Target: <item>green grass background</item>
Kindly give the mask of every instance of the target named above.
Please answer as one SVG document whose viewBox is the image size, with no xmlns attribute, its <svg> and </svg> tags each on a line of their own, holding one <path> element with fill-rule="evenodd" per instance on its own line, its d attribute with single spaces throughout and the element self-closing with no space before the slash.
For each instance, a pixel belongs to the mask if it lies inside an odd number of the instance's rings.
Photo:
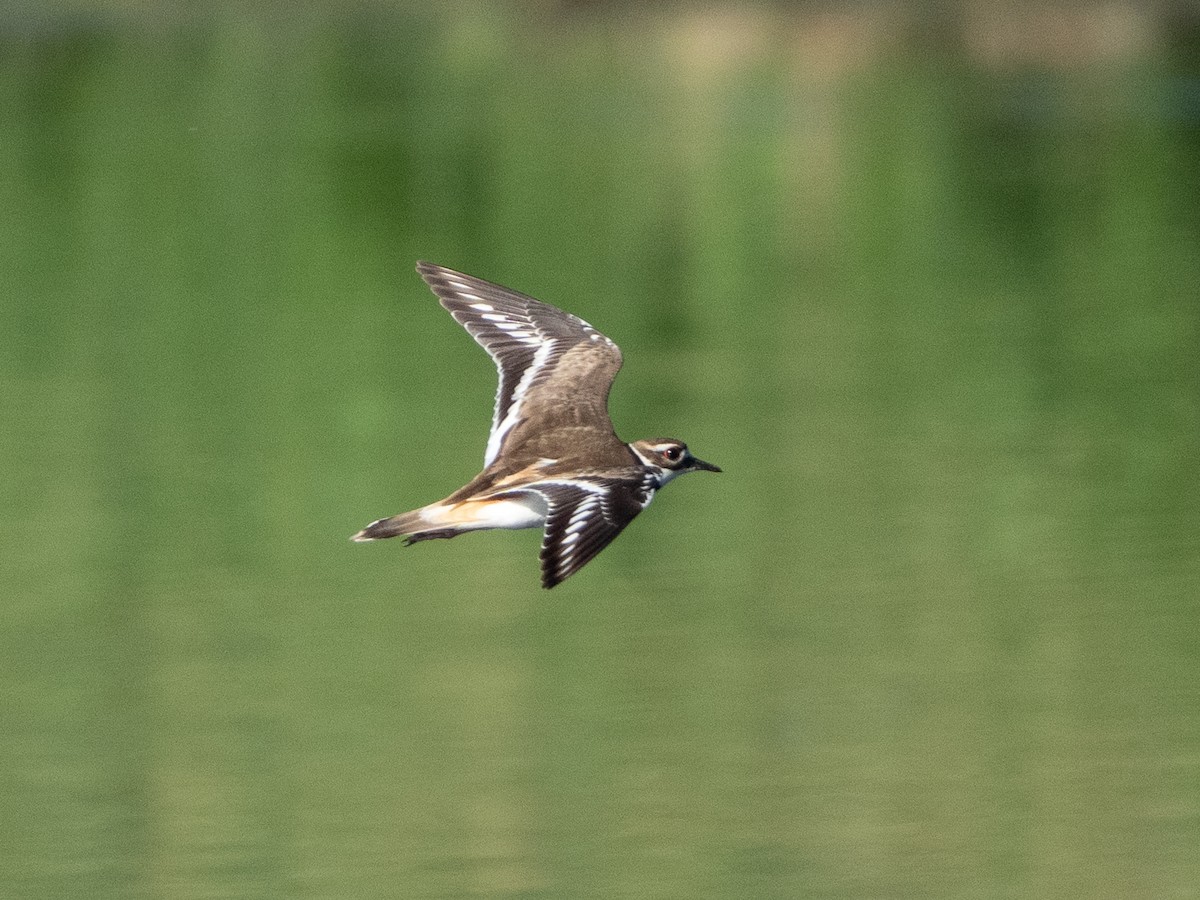
<svg viewBox="0 0 1200 900">
<path fill-rule="evenodd" d="M 0 895 L 16 897 L 1194 897 L 1200 881 L 1200 376 L 1200 168 L 1194 20 L 1065 6 L 1065 32 L 1024 12 L 967 6 L 628 5 L 61 6 L 11 15 L 0 39 L 0 819 Z M 726 471 L 673 483 L 610 549 L 554 593 L 537 589 L 537 534 L 500 532 L 406 549 L 346 542 L 366 521 L 443 497 L 478 470 L 494 387 L 492 367 L 411 271 L 419 257 L 502 282 L 585 316 L 626 351 L 611 410 L 624 438 L 674 434 Z"/>
</svg>

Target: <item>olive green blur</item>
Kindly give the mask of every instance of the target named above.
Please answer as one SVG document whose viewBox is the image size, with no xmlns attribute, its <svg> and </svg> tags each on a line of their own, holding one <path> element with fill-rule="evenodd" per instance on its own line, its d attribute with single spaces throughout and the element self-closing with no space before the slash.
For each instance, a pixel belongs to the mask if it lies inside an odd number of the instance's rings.
<svg viewBox="0 0 1200 900">
<path fill-rule="evenodd" d="M 237 6 L 76 2 L 5 14 L 0 52 L 0 896 L 18 898 L 1163 898 L 1195 896 L 1200 869 L 1200 22 L 1150 4 L 1003 8 L 986 4 L 662 4 L 474 3 Z M 479 471 L 495 387 L 493 366 L 412 271 L 421 258 L 500 282 L 581 315 L 620 343 L 626 357 L 610 406 L 622 438 L 676 436 L 725 472 L 679 479 L 589 566 L 551 593 L 538 588 L 537 532 L 492 532 L 411 547 L 347 541 L 366 522 L 444 497 Z"/>
</svg>

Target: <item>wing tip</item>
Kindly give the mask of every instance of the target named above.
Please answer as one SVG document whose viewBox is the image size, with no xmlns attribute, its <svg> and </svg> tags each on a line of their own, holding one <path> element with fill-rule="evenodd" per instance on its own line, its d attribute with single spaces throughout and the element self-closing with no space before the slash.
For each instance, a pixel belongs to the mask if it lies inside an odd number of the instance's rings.
<svg viewBox="0 0 1200 900">
<path fill-rule="evenodd" d="M 539 556 L 541 567 L 541 587 L 547 590 L 551 589 L 562 582 L 570 573 L 560 575 L 558 561 L 555 555 L 549 552 L 547 547 L 544 543 Z"/>
<path fill-rule="evenodd" d="M 415 269 L 422 279 L 432 288 L 435 282 L 439 282 L 445 280 L 448 276 L 452 276 L 460 274 L 443 266 L 419 259 L 416 264 Z"/>
</svg>

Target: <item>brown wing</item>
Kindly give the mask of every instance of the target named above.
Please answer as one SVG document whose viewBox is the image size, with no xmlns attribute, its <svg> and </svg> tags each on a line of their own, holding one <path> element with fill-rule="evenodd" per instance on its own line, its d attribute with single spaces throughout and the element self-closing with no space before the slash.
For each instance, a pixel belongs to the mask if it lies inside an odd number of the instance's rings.
<svg viewBox="0 0 1200 900">
<path fill-rule="evenodd" d="M 491 465 L 512 433 L 521 431 L 521 423 L 552 412 L 557 419 L 612 434 L 612 428 L 607 411 L 607 396 L 623 360 L 616 344 L 580 318 L 508 288 L 423 261 L 416 268 L 443 305 L 490 355 L 498 368 L 499 381 L 491 430 L 485 455 L 485 467 Z"/>
<path fill-rule="evenodd" d="M 607 546 L 652 499 L 656 482 L 649 477 L 639 482 L 608 479 L 565 479 L 538 485 L 537 491 L 547 500 L 548 510 L 540 555 L 543 587 L 552 588 L 581 568 Z"/>
</svg>

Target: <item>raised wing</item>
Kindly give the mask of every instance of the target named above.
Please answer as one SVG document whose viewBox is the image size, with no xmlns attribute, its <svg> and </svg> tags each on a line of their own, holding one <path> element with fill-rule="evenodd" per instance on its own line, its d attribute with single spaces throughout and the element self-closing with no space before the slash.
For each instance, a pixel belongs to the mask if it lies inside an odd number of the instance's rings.
<svg viewBox="0 0 1200 900">
<path fill-rule="evenodd" d="M 543 587 L 552 588 L 578 570 L 604 549 L 637 514 L 648 505 L 654 494 L 656 483 L 653 478 L 648 477 L 639 482 L 610 479 L 566 479 L 538 484 L 538 491 L 547 500 L 548 510 L 540 554 Z"/>
<path fill-rule="evenodd" d="M 582 319 L 516 291 L 430 263 L 419 262 L 416 269 L 449 312 L 491 356 L 498 369 L 499 381 L 491 430 L 485 454 L 485 467 L 491 465 L 500 453 L 507 437 L 526 419 L 551 410 L 569 417 L 575 424 L 586 423 L 611 434 L 612 428 L 607 411 L 607 396 L 622 362 L 618 346 Z"/>
</svg>

